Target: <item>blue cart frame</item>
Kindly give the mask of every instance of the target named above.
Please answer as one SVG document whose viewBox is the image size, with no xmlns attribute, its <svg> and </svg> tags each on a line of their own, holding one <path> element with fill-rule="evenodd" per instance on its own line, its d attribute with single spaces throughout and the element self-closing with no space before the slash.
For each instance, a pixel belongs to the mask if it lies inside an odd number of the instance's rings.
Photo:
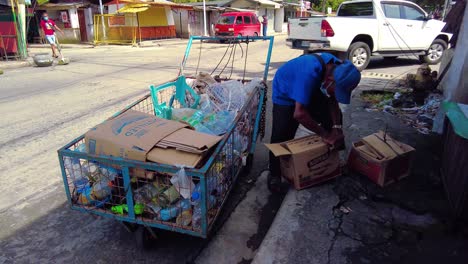
<svg viewBox="0 0 468 264">
<path fill-rule="evenodd" d="M 187 176 L 197 179 L 201 187 L 201 209 L 202 215 L 200 228 L 189 227 L 170 222 L 144 218 L 138 215 L 134 209 L 134 200 L 133 193 L 135 189 L 132 184 L 132 171 L 137 169 L 146 171 L 170 175 L 176 174 L 181 168 L 174 166 L 150 162 L 144 162 L 103 155 L 94 155 L 77 151 L 78 146 L 84 142 L 84 134 L 77 138 L 58 150 L 58 154 L 66 195 L 71 209 L 115 219 L 119 221 L 167 230 L 204 238 L 207 237 L 225 202 L 243 166 L 242 160 L 236 151 L 235 142 L 241 141 L 239 131 L 243 129 L 248 131 L 249 145 L 247 152 L 253 156 L 255 149 L 261 120 L 265 105 L 267 88 L 264 81 L 262 86 L 257 86 L 239 113 L 223 138 L 201 168 L 197 169 L 185 168 Z M 65 159 L 71 159 L 116 167 L 120 172 L 119 176 L 123 183 L 122 187 L 122 199 L 126 201 L 128 212 L 121 214 L 117 214 L 99 206 L 86 205 L 78 204 L 75 198 L 73 181 L 70 171 L 66 168 Z M 207 183 L 210 177 L 220 178 L 219 170 L 224 170 L 224 180 L 229 182 L 225 192 L 219 196 L 219 205 L 215 208 L 209 208 L 209 197 Z M 147 94 L 129 106 L 113 115 L 110 119 L 118 116 L 130 109 L 142 111 L 147 113 L 154 114 L 151 95 Z M 274 37 L 240 37 L 232 40 L 246 42 L 254 40 L 269 40 L 269 45 L 264 72 L 263 81 L 267 79 Z M 185 66 L 194 40 L 207 41 L 219 41 L 219 38 L 194 36 L 189 39 L 182 66 Z M 253 129 L 245 128 L 247 122 Z M 217 165 L 221 164 L 225 167 L 221 168 Z"/>
</svg>

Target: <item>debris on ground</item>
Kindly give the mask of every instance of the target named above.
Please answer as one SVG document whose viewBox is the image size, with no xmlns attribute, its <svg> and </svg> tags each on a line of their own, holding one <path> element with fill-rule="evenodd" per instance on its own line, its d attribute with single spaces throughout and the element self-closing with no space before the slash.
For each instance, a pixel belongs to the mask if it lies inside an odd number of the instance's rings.
<svg viewBox="0 0 468 264">
<path fill-rule="evenodd" d="M 378 103 L 373 105 L 365 99 L 369 97 L 363 96 L 363 99 L 371 104 L 366 110 L 368 112 L 382 111 L 383 112 L 398 116 L 402 119 L 404 123 L 413 127 L 419 132 L 423 134 L 429 134 L 432 129 L 433 121 L 443 99 L 443 95 L 438 93 L 432 93 L 427 96 L 422 106 L 416 106 L 410 93 L 406 93 L 396 92 L 393 100 L 386 99 Z"/>
<path fill-rule="evenodd" d="M 408 74 L 404 82 L 400 84 L 409 88 L 390 91 L 371 90 L 362 92 L 361 98 L 366 102 L 369 103 L 369 107 L 365 109 L 368 112 L 380 111 L 399 116 L 407 124 L 415 128 L 420 133 L 425 134 L 429 134 L 432 129 L 434 118 L 444 97 L 436 86 L 437 72 L 431 70 L 427 64 L 423 64 L 418 69 L 416 74 Z"/>
</svg>

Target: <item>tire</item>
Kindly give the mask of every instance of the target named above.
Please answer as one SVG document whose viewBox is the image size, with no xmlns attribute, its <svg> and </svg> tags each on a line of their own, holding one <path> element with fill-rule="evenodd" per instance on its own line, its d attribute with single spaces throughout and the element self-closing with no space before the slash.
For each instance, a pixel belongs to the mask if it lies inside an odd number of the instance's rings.
<svg viewBox="0 0 468 264">
<path fill-rule="evenodd" d="M 366 43 L 362 42 L 355 42 L 349 47 L 348 52 L 348 58 L 356 67 L 359 71 L 361 71 L 365 69 L 368 65 L 370 61 L 371 54 L 369 46 Z"/>
<path fill-rule="evenodd" d="M 147 228 L 143 226 L 139 226 L 135 231 L 134 236 L 135 234 L 136 244 L 139 249 L 145 250 L 149 250 L 152 246 L 155 239 Z"/>
<path fill-rule="evenodd" d="M 442 58 L 444 52 L 447 48 L 447 43 L 441 39 L 435 39 L 432 43 L 430 47 L 427 52 L 427 55 L 423 55 L 419 57 L 422 63 L 432 64 L 436 64 L 440 62 Z"/>
</svg>

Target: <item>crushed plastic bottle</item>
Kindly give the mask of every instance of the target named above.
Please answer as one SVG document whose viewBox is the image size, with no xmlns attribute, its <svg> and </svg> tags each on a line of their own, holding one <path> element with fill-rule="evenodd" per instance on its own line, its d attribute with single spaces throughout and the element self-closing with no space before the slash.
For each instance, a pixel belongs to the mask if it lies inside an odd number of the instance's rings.
<svg viewBox="0 0 468 264">
<path fill-rule="evenodd" d="M 192 115 L 193 116 L 186 121 L 192 126 L 194 126 L 201 123 L 204 119 L 205 115 L 202 111 L 198 110 Z"/>
<path fill-rule="evenodd" d="M 94 183 L 92 187 L 92 191 L 91 193 L 93 197 L 97 200 L 103 200 L 110 196 L 112 191 L 111 187 L 111 182 L 110 182 L 106 180 L 101 180 L 101 181 Z"/>
<path fill-rule="evenodd" d="M 72 167 L 70 171 L 71 177 L 76 190 L 77 194 L 79 194 L 83 193 L 85 189 L 90 187 L 90 185 L 89 180 L 87 176 L 87 171 L 85 167 L 83 167 L 78 163 L 79 164 L 75 163 L 71 165 Z"/>
<path fill-rule="evenodd" d="M 205 127 L 211 131 L 216 135 L 222 135 L 226 133 L 233 123 L 236 114 L 234 112 L 230 111 L 221 111 L 212 116 L 204 123 Z"/>
<path fill-rule="evenodd" d="M 159 211 L 159 220 L 166 221 L 168 221 L 180 215 L 183 211 L 190 210 L 191 206 L 190 207 L 190 202 L 187 198 L 182 200 L 178 201 L 175 205 L 165 208 Z"/>
</svg>

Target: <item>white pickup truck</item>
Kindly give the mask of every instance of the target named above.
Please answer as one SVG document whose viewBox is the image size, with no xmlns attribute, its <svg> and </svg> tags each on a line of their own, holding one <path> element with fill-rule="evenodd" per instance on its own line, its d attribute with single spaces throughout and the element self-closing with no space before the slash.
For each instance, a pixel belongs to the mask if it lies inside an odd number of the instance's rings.
<svg viewBox="0 0 468 264">
<path fill-rule="evenodd" d="M 343 2 L 338 8 L 336 17 L 326 16 L 319 16 L 289 19 L 287 44 L 295 49 L 303 49 L 305 53 L 326 51 L 337 54 L 341 59 L 348 58 L 360 70 L 365 69 L 369 63 L 371 55 L 380 55 L 386 58 L 393 58 L 404 55 L 417 55 L 423 61 L 430 64 L 435 64 L 440 61 L 443 53 L 447 47 L 451 34 L 440 32 L 446 23 L 436 20 L 430 19 L 427 13 L 417 5 L 409 1 L 395 0 L 358 0 Z"/>
</svg>

